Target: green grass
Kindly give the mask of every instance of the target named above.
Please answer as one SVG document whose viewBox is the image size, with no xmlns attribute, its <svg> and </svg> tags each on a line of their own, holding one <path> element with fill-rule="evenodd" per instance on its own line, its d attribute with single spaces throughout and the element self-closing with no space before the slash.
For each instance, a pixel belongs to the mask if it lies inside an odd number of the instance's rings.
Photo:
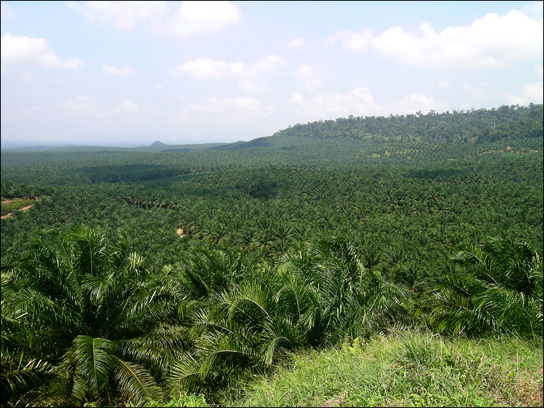
<svg viewBox="0 0 544 408">
<path fill-rule="evenodd" d="M 542 358 L 542 340 L 527 341 L 513 338 L 481 340 L 456 339 L 448 340 L 430 335 L 408 333 L 394 336 L 377 336 L 367 342 L 357 339 L 352 344 L 345 342 L 341 349 L 331 349 L 293 354 L 293 367 L 280 368 L 272 378 L 259 378 L 255 383 L 246 385 L 239 395 L 246 395 L 230 401 L 228 405 L 241 406 L 542 406 Z"/>
<path fill-rule="evenodd" d="M 35 200 L 31 199 L 17 199 L 17 200 L 7 203 L 2 202 L 1 205 L 1 214 L 4 215 L 27 206 L 35 203 Z"/>
</svg>

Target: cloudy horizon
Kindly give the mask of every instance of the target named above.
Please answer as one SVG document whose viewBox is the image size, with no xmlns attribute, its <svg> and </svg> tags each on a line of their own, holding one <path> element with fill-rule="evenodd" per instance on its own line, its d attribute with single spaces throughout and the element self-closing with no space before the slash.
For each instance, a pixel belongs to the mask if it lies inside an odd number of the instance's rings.
<svg viewBox="0 0 544 408">
<path fill-rule="evenodd" d="M 433 110 L 439 112 L 543 103 L 543 33 L 542 2 L 128 2 L 6 2 L 2 2 L 1 79 L 1 128 L 3 140 L 46 141 L 75 144 L 148 145 L 158 140 L 167 144 L 235 142 L 267 136 L 294 124 L 342 117 L 403 115 Z"/>
</svg>

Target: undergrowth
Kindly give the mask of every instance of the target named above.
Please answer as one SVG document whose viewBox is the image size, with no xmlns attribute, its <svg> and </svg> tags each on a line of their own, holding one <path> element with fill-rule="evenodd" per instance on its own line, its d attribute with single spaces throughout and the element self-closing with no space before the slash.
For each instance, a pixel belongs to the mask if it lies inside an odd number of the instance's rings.
<svg viewBox="0 0 544 408">
<path fill-rule="evenodd" d="M 376 336 L 367 341 L 358 338 L 353 341 L 345 340 L 341 348 L 318 351 L 314 350 L 293 354 L 293 366 L 280 368 L 273 377 L 260 379 L 245 386 L 238 396 L 227 403 L 233 406 L 542 406 L 543 366 L 542 340 L 525 340 L 514 338 L 469 340 L 462 338 L 446 339 L 436 335 L 416 333 L 405 333 L 391 336 Z"/>
</svg>

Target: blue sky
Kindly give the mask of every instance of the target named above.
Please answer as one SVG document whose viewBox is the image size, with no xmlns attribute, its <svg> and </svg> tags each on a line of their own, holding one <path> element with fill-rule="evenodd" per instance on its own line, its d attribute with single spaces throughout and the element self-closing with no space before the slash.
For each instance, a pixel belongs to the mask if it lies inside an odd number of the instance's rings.
<svg viewBox="0 0 544 408">
<path fill-rule="evenodd" d="M 350 116 L 384 116 L 434 110 L 438 112 L 516 104 L 543 103 L 543 19 L 542 2 L 134 2 L 5 2 L 1 2 L 1 131 L 3 140 L 49 141 L 91 145 L 148 145 L 157 140 L 169 144 L 231 142 L 267 136 L 290 125 Z"/>
</svg>

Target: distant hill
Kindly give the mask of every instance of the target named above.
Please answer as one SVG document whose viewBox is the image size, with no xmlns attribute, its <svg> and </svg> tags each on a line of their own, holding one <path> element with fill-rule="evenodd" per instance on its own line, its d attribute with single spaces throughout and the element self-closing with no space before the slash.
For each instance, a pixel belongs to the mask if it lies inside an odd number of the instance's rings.
<svg viewBox="0 0 544 408">
<path fill-rule="evenodd" d="M 241 150 L 251 148 L 276 148 L 287 150 L 316 141 L 325 141 L 329 139 L 346 138 L 377 144 L 386 143 L 402 143 L 419 142 L 436 144 L 443 143 L 476 144 L 530 138 L 538 138 L 543 136 L 543 104 L 530 104 L 526 107 L 515 105 L 488 109 L 467 110 L 439 113 L 431 110 L 428 114 L 417 113 L 405 115 L 391 115 L 387 117 L 355 117 L 351 115 L 347 118 L 338 118 L 334 120 L 322 120 L 294 125 L 279 131 L 270 136 L 257 138 L 249 141 L 241 141 L 230 143 L 181 144 L 170 145 L 157 141 L 148 146 L 130 147 L 54 145 L 49 142 L 2 141 L 2 149 L 23 149 L 27 151 L 47 150 L 62 151 L 126 151 L 149 152 L 183 152 L 201 150 Z"/>
<path fill-rule="evenodd" d="M 379 143 L 392 142 L 463 143 L 483 143 L 509 139 L 515 139 L 531 137 L 543 137 L 543 104 L 531 104 L 525 108 L 516 105 L 499 107 L 488 110 L 484 108 L 476 110 L 458 111 L 439 113 L 432 111 L 426 114 L 391 115 L 387 117 L 357 117 L 351 116 L 334 120 L 324 120 L 295 125 L 279 131 L 267 138 L 256 139 L 245 144 L 239 144 L 237 148 L 250 147 L 252 143 L 258 141 L 262 145 L 275 145 L 287 139 L 305 138 L 310 139 L 327 139 L 343 137 L 347 137 Z M 229 149 L 231 145 L 227 145 L 221 149 Z"/>
</svg>

